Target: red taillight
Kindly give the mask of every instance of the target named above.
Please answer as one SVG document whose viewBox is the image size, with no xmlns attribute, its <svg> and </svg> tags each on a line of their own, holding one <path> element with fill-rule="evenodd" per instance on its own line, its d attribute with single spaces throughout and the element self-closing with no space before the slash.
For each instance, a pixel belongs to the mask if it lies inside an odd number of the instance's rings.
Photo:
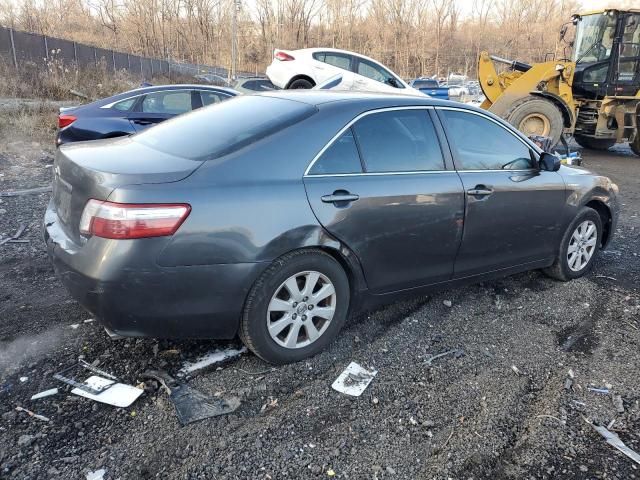
<svg viewBox="0 0 640 480">
<path fill-rule="evenodd" d="M 282 51 L 277 51 L 274 56 L 274 58 L 280 61 L 291 61 L 296 59 L 292 56 Z"/>
<path fill-rule="evenodd" d="M 191 207 L 187 204 L 126 204 L 90 199 L 85 206 L 81 217 L 79 229 L 81 234 L 113 239 L 130 239 L 166 236 L 174 234 L 190 213 Z"/>
<path fill-rule="evenodd" d="M 60 114 L 58 118 L 58 128 L 62 129 L 63 128 L 68 126 L 74 122 L 77 118 L 76 116 L 65 114 Z"/>
</svg>

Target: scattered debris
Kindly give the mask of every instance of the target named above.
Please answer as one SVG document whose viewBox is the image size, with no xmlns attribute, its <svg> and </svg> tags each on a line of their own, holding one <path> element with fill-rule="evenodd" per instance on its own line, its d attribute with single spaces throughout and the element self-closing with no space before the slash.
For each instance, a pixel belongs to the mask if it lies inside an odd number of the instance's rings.
<svg viewBox="0 0 640 480">
<path fill-rule="evenodd" d="M 268 396 L 267 402 L 262 406 L 260 411 L 263 412 L 274 409 L 277 407 L 278 403 L 278 399 L 270 396 L 269 398 Z"/>
<path fill-rule="evenodd" d="M 99 376 L 91 376 L 85 382 L 85 386 L 89 387 L 89 389 L 98 390 L 98 394 L 89 393 L 85 388 L 77 387 L 71 390 L 73 394 L 99 402 L 122 408 L 129 407 L 145 391 L 133 386 L 115 382 L 114 380 L 103 378 Z"/>
<path fill-rule="evenodd" d="M 178 376 L 184 376 L 194 372 L 205 368 L 217 363 L 219 363 L 240 355 L 248 351 L 244 346 L 238 349 L 232 348 L 221 350 L 218 349 L 208 353 L 194 362 L 185 362 L 185 363 L 178 373 Z"/>
<path fill-rule="evenodd" d="M 464 354 L 464 350 L 453 349 L 436 355 L 433 355 L 426 360 L 425 363 L 428 366 L 432 366 L 432 362 L 437 359 L 453 353 L 455 358 L 458 358 Z"/>
<path fill-rule="evenodd" d="M 590 386 L 586 388 L 592 392 L 599 394 L 603 394 L 606 395 L 610 392 L 608 388 L 604 387 L 600 388 L 601 387 L 594 387 Z"/>
<path fill-rule="evenodd" d="M 452 301 L 450 300 L 444 300 L 443 303 L 445 306 L 451 308 L 452 306 Z"/>
<path fill-rule="evenodd" d="M 624 408 L 623 401 L 620 395 L 614 395 L 612 398 L 612 402 L 618 413 L 624 413 Z"/>
<path fill-rule="evenodd" d="M 80 324 L 72 324 L 68 326 L 70 327 L 70 328 L 75 330 L 75 329 L 79 328 Z"/>
<path fill-rule="evenodd" d="M 369 370 L 352 361 L 332 384 L 332 388 L 337 391 L 352 396 L 360 396 L 362 393 L 377 374 L 377 370 Z"/>
<path fill-rule="evenodd" d="M 78 363 L 71 366 L 53 375 L 53 378 L 92 395 L 97 395 L 108 388 L 110 388 L 114 382 L 108 384 L 104 384 L 99 388 L 95 388 L 84 383 L 80 382 L 73 378 L 67 377 L 67 372 L 82 367 L 96 374 L 114 381 L 117 381 L 116 377 L 92 365 L 81 359 L 80 359 Z"/>
<path fill-rule="evenodd" d="M 511 368 L 514 372 L 515 373 L 519 376 L 523 374 L 522 373 L 515 365 L 512 365 Z"/>
<path fill-rule="evenodd" d="M 22 224 L 21 224 L 16 232 L 13 236 L 0 240 L 0 245 L 2 245 L 9 242 L 16 241 L 17 241 L 24 232 L 26 228 L 26 225 Z"/>
<path fill-rule="evenodd" d="M 26 382 L 27 380 L 28 382 L 28 377 L 21 377 L 20 376 L 19 381 L 22 383 Z"/>
<path fill-rule="evenodd" d="M 556 417 L 552 415 L 544 414 L 539 414 L 541 415 L 537 415 L 536 418 L 548 418 L 553 419 L 559 422 L 564 425 L 566 424 L 566 421 Z"/>
<path fill-rule="evenodd" d="M 4 192 L 0 192 L 0 197 L 10 197 L 27 195 L 44 193 L 52 191 L 52 186 L 48 186 L 44 187 L 38 187 L 29 189 L 10 191 Z"/>
<path fill-rule="evenodd" d="M 613 277 L 604 275 L 595 275 L 595 278 L 602 278 L 611 280 L 616 281 L 617 281 L 617 279 Z"/>
<path fill-rule="evenodd" d="M 46 390 L 33 395 L 30 400 L 34 400 L 44 398 L 50 396 L 55 395 L 59 392 L 58 388 L 54 388 L 52 389 Z"/>
<path fill-rule="evenodd" d="M 141 374 L 142 378 L 155 380 L 159 381 L 168 394 L 170 399 L 174 405 L 179 422 L 182 426 L 211 417 L 230 413 L 236 410 L 240 405 L 240 400 L 235 397 L 226 399 L 220 398 L 212 398 L 194 389 L 183 383 L 179 383 L 164 371 L 150 370 Z"/>
<path fill-rule="evenodd" d="M 91 318 L 89 319 L 87 319 L 82 322 L 84 323 L 91 323 L 95 321 L 95 319 Z"/>
<path fill-rule="evenodd" d="M 336 474 L 334 470 L 330 468 L 330 469 L 327 470 L 327 475 L 330 477 L 334 477 Z"/>
<path fill-rule="evenodd" d="M 625 445 L 616 433 L 610 431 L 606 428 L 602 426 L 597 426 L 592 424 L 595 430 L 599 433 L 606 439 L 607 443 L 621 452 L 632 460 L 639 464 L 640 464 L 640 455 Z"/>
<path fill-rule="evenodd" d="M 95 471 L 91 471 L 86 474 L 86 480 L 103 480 L 105 473 L 106 475 L 106 470 L 104 469 L 100 469 Z"/>
<path fill-rule="evenodd" d="M 25 408 L 16 405 L 15 409 L 16 411 L 23 412 L 27 413 L 29 416 L 45 422 L 49 422 L 50 420 L 49 418 L 42 415 L 37 414 Z"/>
</svg>

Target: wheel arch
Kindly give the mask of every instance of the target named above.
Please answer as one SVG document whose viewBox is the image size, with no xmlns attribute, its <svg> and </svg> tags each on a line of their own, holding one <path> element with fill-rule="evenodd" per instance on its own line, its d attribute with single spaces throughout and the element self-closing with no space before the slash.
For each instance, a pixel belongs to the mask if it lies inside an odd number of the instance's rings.
<svg viewBox="0 0 640 480">
<path fill-rule="evenodd" d="M 596 211 L 600 217 L 602 223 L 603 229 L 601 245 L 603 249 L 608 243 L 611 237 L 611 230 L 613 217 L 610 208 L 604 200 L 600 198 L 593 198 L 583 205 Z"/>
<path fill-rule="evenodd" d="M 563 123 L 565 128 L 569 128 L 573 125 L 574 119 L 574 115 L 570 108 L 564 100 L 559 96 L 549 92 L 537 91 L 532 91 L 529 93 L 533 96 L 545 98 L 551 101 L 560 111 L 562 115 L 563 119 Z"/>
<path fill-rule="evenodd" d="M 294 76 L 293 76 L 286 85 L 284 89 L 289 89 L 292 83 L 297 80 L 303 79 L 309 81 L 315 87 L 316 83 L 314 79 L 310 76 L 306 74 L 298 74 Z"/>
</svg>

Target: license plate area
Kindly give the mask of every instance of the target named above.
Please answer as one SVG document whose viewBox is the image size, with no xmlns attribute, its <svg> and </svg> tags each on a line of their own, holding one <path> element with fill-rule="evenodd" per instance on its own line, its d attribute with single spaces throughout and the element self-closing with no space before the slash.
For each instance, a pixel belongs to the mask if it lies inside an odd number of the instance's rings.
<svg viewBox="0 0 640 480">
<path fill-rule="evenodd" d="M 53 194 L 54 202 L 58 216 L 63 223 L 68 223 L 71 205 L 72 190 L 72 186 L 57 175 L 54 183 Z"/>
</svg>

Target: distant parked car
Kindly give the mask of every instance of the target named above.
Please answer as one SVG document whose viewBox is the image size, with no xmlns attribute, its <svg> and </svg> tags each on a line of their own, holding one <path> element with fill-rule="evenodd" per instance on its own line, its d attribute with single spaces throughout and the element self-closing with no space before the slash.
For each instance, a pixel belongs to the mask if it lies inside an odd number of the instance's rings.
<svg viewBox="0 0 640 480">
<path fill-rule="evenodd" d="M 396 74 L 383 65 L 368 57 L 347 51 L 327 48 L 310 48 L 292 51 L 275 49 L 272 63 L 267 68 L 266 73 L 273 84 L 283 89 L 310 89 L 317 85 L 325 82 L 335 76 L 341 74 L 343 80 L 333 89 L 393 93 L 411 95 L 423 95 L 418 91 L 410 86 Z"/>
<path fill-rule="evenodd" d="M 276 90 L 280 88 L 276 86 L 267 78 L 263 77 L 248 77 L 246 78 L 242 78 L 237 80 L 233 86 L 234 90 L 246 94 L 252 94 L 269 91 Z"/>
<path fill-rule="evenodd" d="M 135 133 L 168 119 L 187 112 L 234 97 L 239 93 L 231 89 L 199 85 L 163 85 L 136 89 L 81 106 L 61 109 L 58 121 L 57 145 L 73 142 L 123 136 Z"/>
<path fill-rule="evenodd" d="M 200 74 L 193 77 L 202 82 L 205 82 L 211 85 L 216 86 L 227 87 L 231 87 L 230 82 L 225 78 L 219 75 L 215 74 Z"/>
<path fill-rule="evenodd" d="M 413 88 L 417 89 L 421 92 L 430 96 L 438 99 L 449 100 L 449 87 L 441 87 L 437 80 L 433 79 L 425 78 L 418 78 L 411 81 L 410 84 Z"/>
</svg>

